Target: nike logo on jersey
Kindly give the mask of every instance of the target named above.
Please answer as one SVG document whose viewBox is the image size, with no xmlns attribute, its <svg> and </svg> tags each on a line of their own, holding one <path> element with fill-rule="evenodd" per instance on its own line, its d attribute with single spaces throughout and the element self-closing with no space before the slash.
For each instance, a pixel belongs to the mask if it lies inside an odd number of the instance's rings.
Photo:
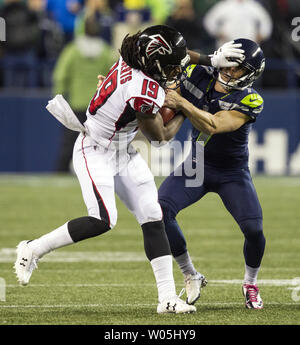
<svg viewBox="0 0 300 345">
<path fill-rule="evenodd" d="M 247 106 L 251 106 L 249 107 L 254 108 L 261 106 L 263 103 L 263 99 L 260 95 L 256 93 L 253 93 L 248 95 L 241 100 L 241 103 Z"/>
</svg>

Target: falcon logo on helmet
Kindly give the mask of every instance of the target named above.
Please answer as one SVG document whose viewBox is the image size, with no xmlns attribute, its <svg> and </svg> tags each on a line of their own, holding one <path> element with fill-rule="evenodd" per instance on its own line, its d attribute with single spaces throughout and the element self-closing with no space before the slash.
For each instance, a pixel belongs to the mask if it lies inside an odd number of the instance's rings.
<svg viewBox="0 0 300 345">
<path fill-rule="evenodd" d="M 152 55 L 157 52 L 162 55 L 171 54 L 172 54 L 172 49 L 168 43 L 166 41 L 160 34 L 155 34 L 157 35 L 153 35 L 149 36 L 151 39 L 146 48 L 146 54 L 148 58 Z"/>
<path fill-rule="evenodd" d="M 176 88 L 179 84 L 182 73 L 183 65 L 189 62 L 189 57 L 187 50 L 186 42 L 180 32 L 173 28 L 166 25 L 156 25 L 147 28 L 142 32 L 140 34 L 137 43 L 138 50 L 136 58 L 137 58 L 141 69 L 144 73 L 151 77 L 155 80 L 163 87 L 176 84 Z"/>
</svg>

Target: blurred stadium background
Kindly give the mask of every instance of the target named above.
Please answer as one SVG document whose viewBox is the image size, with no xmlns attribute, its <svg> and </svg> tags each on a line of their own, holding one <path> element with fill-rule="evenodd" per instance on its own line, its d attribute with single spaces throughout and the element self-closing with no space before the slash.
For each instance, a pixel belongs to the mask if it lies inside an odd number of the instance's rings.
<svg viewBox="0 0 300 345">
<path fill-rule="evenodd" d="M 262 45 L 267 61 L 264 76 L 256 86 L 265 100 L 265 110 L 255 125 L 250 140 L 251 172 L 269 175 L 300 175 L 300 120 L 299 116 L 300 102 L 300 0 L 229 0 L 225 1 L 209 0 L 7 0 L 0 0 L 1 33 L 0 52 L 0 105 L 1 119 L 0 158 L 0 172 L 36 173 L 41 172 L 68 172 L 70 153 L 75 133 L 65 133 L 59 123 L 50 116 L 45 109 L 48 100 L 57 93 L 63 93 L 77 112 L 83 116 L 86 106 L 94 92 L 98 73 L 105 74 L 112 61 L 118 54 L 118 49 L 124 36 L 151 24 L 166 23 L 175 27 L 184 34 L 190 48 L 209 54 L 224 40 L 245 36 L 256 40 Z M 186 123 L 178 135 L 179 140 L 185 140 L 190 125 Z"/>
</svg>

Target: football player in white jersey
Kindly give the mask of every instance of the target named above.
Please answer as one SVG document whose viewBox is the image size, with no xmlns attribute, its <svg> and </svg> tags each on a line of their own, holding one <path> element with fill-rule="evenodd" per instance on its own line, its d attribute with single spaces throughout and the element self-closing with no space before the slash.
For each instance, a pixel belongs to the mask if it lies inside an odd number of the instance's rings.
<svg viewBox="0 0 300 345">
<path fill-rule="evenodd" d="M 174 29 L 163 25 L 157 25 L 131 36 L 125 36 L 120 51 L 120 59 L 114 64 L 88 106 L 87 119 L 84 125 L 85 131 L 79 135 L 74 147 L 73 156 L 74 169 L 79 180 L 83 196 L 89 215 L 74 219 L 36 240 L 20 242 L 17 248 L 17 259 L 15 263 L 16 274 L 21 285 L 27 285 L 33 271 L 37 266 L 37 261 L 52 250 L 105 233 L 117 224 L 117 212 L 115 198 L 115 192 L 135 216 L 143 231 L 145 253 L 152 266 L 158 289 L 158 313 L 186 313 L 196 311 L 195 306 L 188 305 L 176 295 L 172 266 L 172 257 L 165 231 L 154 178 L 146 163 L 130 144 L 139 128 L 150 141 L 167 141 L 174 137 L 184 120 L 183 115 L 178 115 L 165 125 L 158 111 L 163 106 L 165 97 L 165 88 L 179 80 L 183 69 L 192 55 L 192 62 L 197 63 L 209 58 L 192 52 L 188 53 L 185 40 L 181 34 Z M 226 61 L 226 50 L 208 60 L 217 64 L 234 64 Z M 232 46 L 231 55 L 237 54 Z"/>
</svg>

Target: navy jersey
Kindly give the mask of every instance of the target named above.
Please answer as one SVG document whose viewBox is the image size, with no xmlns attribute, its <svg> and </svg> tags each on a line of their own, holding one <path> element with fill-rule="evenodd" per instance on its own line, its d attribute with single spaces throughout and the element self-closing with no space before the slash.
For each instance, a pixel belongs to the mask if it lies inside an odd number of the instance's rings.
<svg viewBox="0 0 300 345">
<path fill-rule="evenodd" d="M 180 83 L 181 95 L 198 108 L 214 114 L 222 110 L 236 110 L 249 116 L 249 121 L 235 131 L 226 133 L 217 134 L 210 136 L 193 127 L 192 134 L 193 146 L 198 142 L 204 142 L 204 150 L 205 164 L 219 168 L 230 169 L 248 167 L 248 136 L 253 123 L 258 115 L 263 110 L 263 98 L 252 88 L 247 88 L 241 91 L 235 90 L 228 93 L 221 93 L 214 90 L 215 80 L 212 75 L 214 68 L 197 65 L 189 65 L 186 70 L 187 78 Z"/>
</svg>

